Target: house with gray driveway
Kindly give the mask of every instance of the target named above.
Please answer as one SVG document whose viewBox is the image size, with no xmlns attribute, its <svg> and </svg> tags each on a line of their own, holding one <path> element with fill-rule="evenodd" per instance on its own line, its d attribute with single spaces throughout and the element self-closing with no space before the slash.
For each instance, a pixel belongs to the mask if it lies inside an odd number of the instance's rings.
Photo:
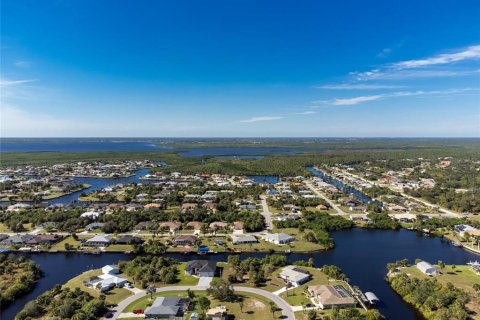
<svg viewBox="0 0 480 320">
<path fill-rule="evenodd" d="M 188 262 L 186 266 L 185 271 L 186 274 L 201 277 L 214 277 L 216 268 L 216 263 L 212 261 L 204 260 L 193 260 Z"/>
<path fill-rule="evenodd" d="M 164 319 L 183 319 L 184 315 L 188 309 L 190 303 L 190 299 L 186 298 L 174 297 L 157 297 L 151 306 L 147 308 L 144 313 L 145 318 Z"/>
</svg>

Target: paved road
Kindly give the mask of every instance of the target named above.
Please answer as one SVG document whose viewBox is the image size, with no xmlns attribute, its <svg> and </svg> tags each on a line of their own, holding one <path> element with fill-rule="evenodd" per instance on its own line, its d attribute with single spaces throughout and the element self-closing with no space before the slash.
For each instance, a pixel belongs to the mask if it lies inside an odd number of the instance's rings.
<svg viewBox="0 0 480 320">
<path fill-rule="evenodd" d="M 262 214 L 264 216 L 266 225 L 266 229 L 270 230 L 273 229 L 272 215 L 270 211 L 269 210 L 266 198 L 265 196 L 261 196 Z"/>
<path fill-rule="evenodd" d="M 248 293 L 252 293 L 263 297 L 269 300 L 274 302 L 281 310 L 282 315 L 282 319 L 295 320 L 295 317 L 293 309 L 287 302 L 278 296 L 270 292 L 263 290 L 255 288 L 246 287 L 238 286 L 234 286 L 234 290 L 237 292 Z M 124 309 L 132 302 L 145 296 L 147 292 L 143 291 L 127 298 L 119 303 L 115 310 L 114 315 L 112 319 L 117 319 Z M 196 291 L 204 291 L 209 287 L 203 286 L 168 286 L 164 287 L 156 288 L 156 292 L 158 293 L 170 291 L 185 291 L 189 290 Z"/>
<path fill-rule="evenodd" d="M 306 185 L 317 195 L 321 198 L 325 200 L 337 213 L 339 215 L 349 215 L 345 212 L 337 205 L 322 193 L 316 189 L 316 188 L 312 183 L 311 181 L 306 181 Z"/>
</svg>

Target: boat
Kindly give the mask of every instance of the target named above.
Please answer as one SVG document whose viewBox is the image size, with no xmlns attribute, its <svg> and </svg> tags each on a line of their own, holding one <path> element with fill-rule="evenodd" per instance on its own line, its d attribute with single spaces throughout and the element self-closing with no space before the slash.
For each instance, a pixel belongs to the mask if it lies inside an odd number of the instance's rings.
<svg viewBox="0 0 480 320">
<path fill-rule="evenodd" d="M 453 246 L 460 247 L 462 247 L 462 244 L 460 242 L 456 241 L 453 241 L 451 242 Z"/>
</svg>

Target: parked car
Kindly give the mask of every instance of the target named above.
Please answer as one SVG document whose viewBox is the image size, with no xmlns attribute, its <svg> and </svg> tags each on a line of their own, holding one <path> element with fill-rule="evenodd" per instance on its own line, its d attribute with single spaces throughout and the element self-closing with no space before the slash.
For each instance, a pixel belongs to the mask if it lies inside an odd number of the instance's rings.
<svg viewBox="0 0 480 320">
<path fill-rule="evenodd" d="M 144 310 L 142 309 L 136 309 L 132 312 L 135 314 L 143 314 L 144 312 Z"/>
<path fill-rule="evenodd" d="M 133 288 L 133 285 L 130 283 L 126 283 L 125 286 L 127 288 Z"/>
<path fill-rule="evenodd" d="M 108 312 L 105 314 L 105 318 L 113 318 L 114 314 L 112 312 Z"/>
</svg>

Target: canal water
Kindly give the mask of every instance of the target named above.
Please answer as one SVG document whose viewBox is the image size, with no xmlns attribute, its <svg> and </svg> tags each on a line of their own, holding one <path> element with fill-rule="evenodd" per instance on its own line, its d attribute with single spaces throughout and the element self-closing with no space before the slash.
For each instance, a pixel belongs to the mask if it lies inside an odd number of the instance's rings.
<svg viewBox="0 0 480 320">
<path fill-rule="evenodd" d="M 339 231 L 332 233 L 336 246 L 334 250 L 324 252 L 287 254 L 288 262 L 313 258 L 317 267 L 327 264 L 338 265 L 349 278 L 352 285 L 358 285 L 362 290 L 374 292 L 382 302 L 378 306 L 379 310 L 389 319 L 407 320 L 420 318 L 410 306 L 405 303 L 390 288 L 384 278 L 386 274 L 386 264 L 407 257 L 412 264 L 417 257 L 435 264 L 439 259 L 448 264 L 464 264 L 470 261 L 478 260 L 479 256 L 456 247 L 439 238 L 431 238 L 420 235 L 413 231 L 404 230 L 396 231 L 375 230 L 354 228 L 355 229 Z M 61 284 L 87 270 L 118 262 L 120 260 L 130 259 L 129 255 L 117 254 L 89 255 L 85 254 L 64 254 L 60 253 L 52 254 L 28 254 L 35 260 L 45 272 L 45 276 L 41 279 L 33 291 L 16 302 L 1 313 L 1 319 L 13 319 L 14 315 L 23 308 L 26 302 L 33 299 L 56 284 Z M 199 258 L 195 255 L 167 254 L 167 256 L 183 261 Z M 215 254 L 201 258 L 216 261 L 226 261 L 229 254 Z M 242 260 L 248 257 L 264 257 L 265 253 L 245 253 L 240 255 Z"/>
<path fill-rule="evenodd" d="M 341 181 L 330 176 L 321 171 L 317 170 L 312 167 L 307 167 L 307 169 L 315 175 L 319 177 L 326 182 L 331 184 L 341 190 L 345 191 L 349 194 L 353 194 L 355 196 L 361 201 L 366 204 L 373 202 L 382 207 L 382 202 L 373 199 L 360 191 L 346 184 Z"/>
</svg>

